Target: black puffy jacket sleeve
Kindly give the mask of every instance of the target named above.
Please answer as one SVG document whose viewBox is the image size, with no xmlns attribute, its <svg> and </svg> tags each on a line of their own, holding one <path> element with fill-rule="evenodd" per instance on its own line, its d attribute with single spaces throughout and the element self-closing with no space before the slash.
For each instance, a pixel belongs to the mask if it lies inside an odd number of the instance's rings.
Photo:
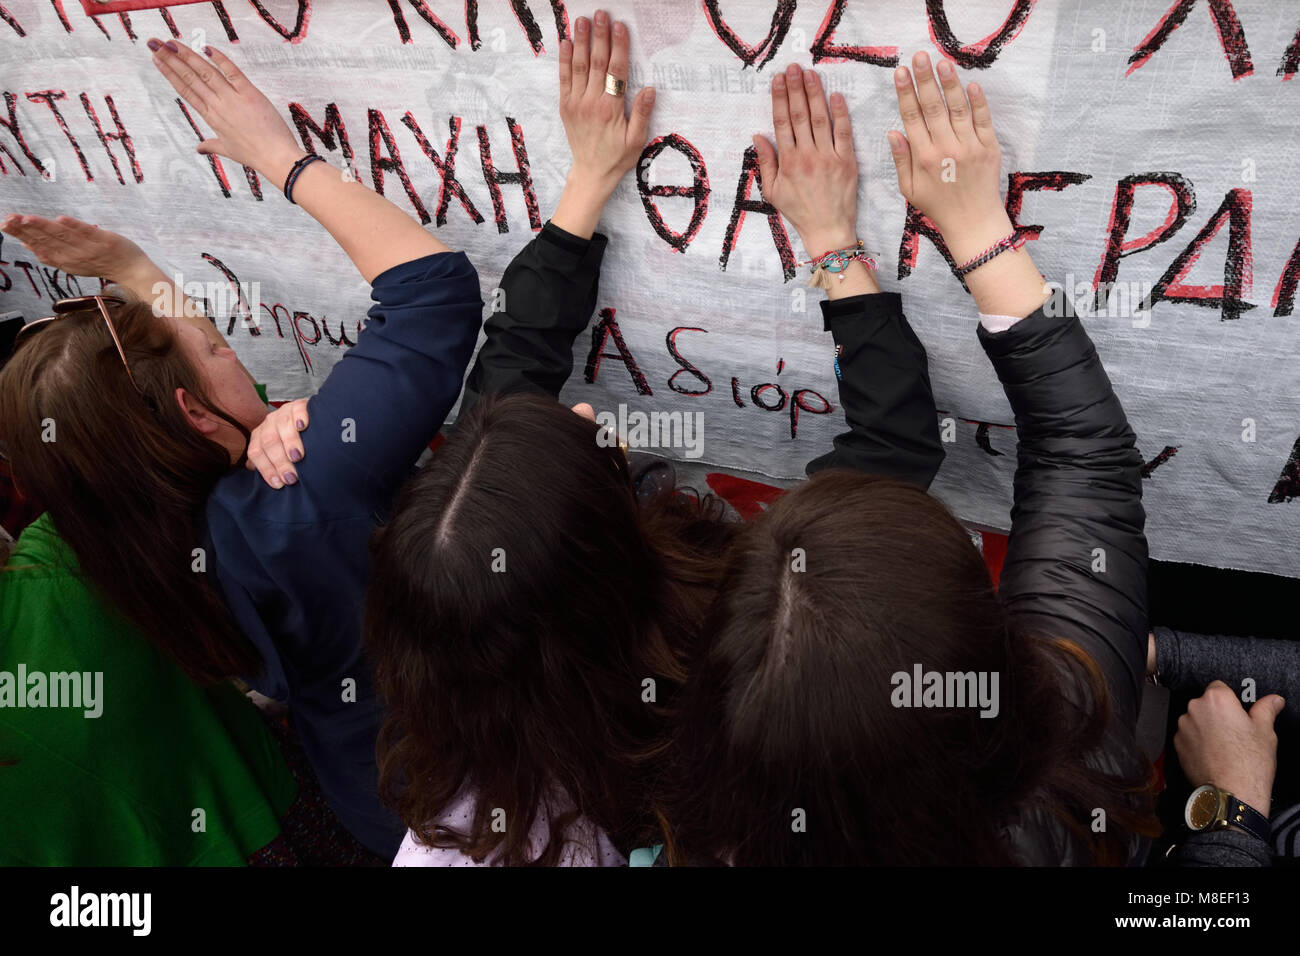
<svg viewBox="0 0 1300 956">
<path fill-rule="evenodd" d="M 1148 627 L 1146 576 L 1148 557 L 1141 483 L 1142 462 L 1133 432 L 1090 339 L 1076 315 L 1052 317 L 1040 309 L 1002 333 L 990 333 L 981 325 L 977 335 L 998 375 L 1015 416 L 1018 445 L 1010 537 L 999 589 L 1005 607 L 1035 633 L 1074 640 L 1091 656 L 1107 679 L 1113 714 L 1126 727 L 1134 727 L 1144 677 Z"/>
<path fill-rule="evenodd" d="M 608 238 L 598 232 L 589 240 L 572 235 L 548 222 L 537 236 L 515 256 L 503 274 L 499 292 L 488 300 L 494 309 L 484 324 L 486 340 L 480 349 L 466 381 L 460 414 L 465 414 L 483 395 L 534 392 L 558 397 L 573 368 L 573 341 L 587 326 L 596 304 L 600 268 Z"/>
<path fill-rule="evenodd" d="M 928 371 L 927 353 L 903 314 L 900 294 L 885 292 L 821 302 L 825 330 L 831 332 L 838 352 L 839 392 L 849 430 L 834 439 L 833 450 L 807 464 L 808 475 L 827 468 L 847 468 L 899 479 L 928 489 L 944 458 Z"/>
</svg>

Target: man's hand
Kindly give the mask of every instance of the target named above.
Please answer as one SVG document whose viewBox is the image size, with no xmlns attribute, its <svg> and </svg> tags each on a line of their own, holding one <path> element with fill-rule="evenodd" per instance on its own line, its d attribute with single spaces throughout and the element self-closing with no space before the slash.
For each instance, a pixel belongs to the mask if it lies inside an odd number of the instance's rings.
<svg viewBox="0 0 1300 956">
<path fill-rule="evenodd" d="M 1271 794 L 1276 768 L 1277 739 L 1274 730 L 1275 718 L 1285 705 L 1284 699 L 1275 694 L 1259 699 L 1248 712 L 1228 684 L 1216 680 L 1208 685 L 1204 694 L 1189 703 L 1187 713 L 1180 717 L 1174 743 L 1183 770 L 1193 786 L 1212 784 L 1231 793 L 1266 817 L 1270 813 Z"/>
</svg>

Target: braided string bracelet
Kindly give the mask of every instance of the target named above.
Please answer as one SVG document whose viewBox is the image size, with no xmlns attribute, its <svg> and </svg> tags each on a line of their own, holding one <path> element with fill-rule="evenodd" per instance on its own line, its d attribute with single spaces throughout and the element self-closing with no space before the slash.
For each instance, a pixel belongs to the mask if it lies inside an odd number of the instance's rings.
<svg viewBox="0 0 1300 956">
<path fill-rule="evenodd" d="M 1020 229 L 1013 229 L 1012 233 L 998 240 L 982 252 L 956 268 L 957 277 L 962 278 L 1006 251 L 1020 249 L 1026 243 L 1026 237 L 1020 233 Z"/>
<path fill-rule="evenodd" d="M 812 277 L 809 282 L 809 286 L 815 288 L 830 289 L 830 274 L 836 274 L 841 282 L 845 279 L 844 273 L 850 263 L 854 261 L 862 262 L 866 267 L 874 271 L 876 267 L 876 261 L 863 251 L 863 241 L 859 239 L 853 246 L 835 250 L 830 250 L 801 264 L 812 266 Z"/>
<path fill-rule="evenodd" d="M 287 177 L 283 190 L 284 195 L 292 204 L 296 204 L 292 197 L 292 191 L 296 181 L 307 166 L 316 161 L 325 161 L 323 157 L 317 154 L 308 154 L 301 158 L 295 163 Z"/>
</svg>

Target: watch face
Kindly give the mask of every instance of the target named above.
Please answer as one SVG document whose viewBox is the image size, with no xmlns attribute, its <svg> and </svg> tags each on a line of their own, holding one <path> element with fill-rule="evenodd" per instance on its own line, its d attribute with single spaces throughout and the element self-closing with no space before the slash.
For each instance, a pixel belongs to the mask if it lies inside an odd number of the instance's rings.
<svg viewBox="0 0 1300 956">
<path fill-rule="evenodd" d="M 1216 819 L 1218 804 L 1217 794 L 1213 787 L 1200 787 L 1192 796 L 1186 808 L 1186 821 L 1190 829 L 1197 831 L 1203 830 L 1212 824 Z"/>
</svg>

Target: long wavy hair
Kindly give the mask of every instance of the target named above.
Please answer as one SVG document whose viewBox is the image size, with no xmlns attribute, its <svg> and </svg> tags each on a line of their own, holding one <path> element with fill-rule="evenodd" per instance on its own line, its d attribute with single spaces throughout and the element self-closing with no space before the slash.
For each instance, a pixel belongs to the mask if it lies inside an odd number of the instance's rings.
<svg viewBox="0 0 1300 956">
<path fill-rule="evenodd" d="M 485 398 L 460 420 L 446 442 L 399 494 L 392 519 L 375 534 L 365 622 L 366 643 L 387 710 L 378 745 L 380 791 L 421 843 L 508 865 L 553 865 L 562 859 L 568 827 L 581 815 L 596 825 L 625 853 L 655 832 L 651 795 L 679 688 L 687 674 L 703 615 L 712 598 L 732 525 L 672 493 L 638 504 L 624 453 L 597 441 L 599 427 L 546 397 Z M 437 823 L 453 802 L 473 792 L 471 822 L 458 830 Z M 540 813 L 550 820 L 546 840 L 540 850 L 529 838 Z M 504 833 L 492 827 L 497 809 L 504 810 Z"/>
<path fill-rule="evenodd" d="M 94 304 L 34 330 L 0 370 L 0 427 L 17 485 L 43 503 L 59 534 L 75 554 L 81 571 L 109 602 L 197 681 L 214 682 L 233 675 L 256 673 L 262 661 L 251 643 L 238 631 L 229 612 L 196 563 L 196 515 L 219 478 L 233 468 L 226 448 L 195 431 L 173 397 L 180 386 L 247 436 L 249 432 L 211 400 L 196 368 L 183 352 L 172 331 L 141 301 L 108 307 L 139 390 L 133 387 L 100 313 Z"/>
<path fill-rule="evenodd" d="M 1033 830 L 1050 817 L 1060 822 L 1083 861 L 1125 863 L 1137 836 L 1159 833 L 1152 811 L 1150 766 L 1138 753 L 1130 732 L 1112 726 L 1105 681 L 1095 663 L 1074 643 L 1029 634 L 1005 611 L 971 537 L 943 505 L 916 486 L 833 470 L 816 475 L 737 533 L 697 665 L 685 693 L 662 804 L 670 863 L 760 865 L 867 865 L 1013 864 L 1020 861 L 1006 829 L 1014 818 Z M 896 673 L 912 676 L 917 663 L 926 671 L 998 674 L 998 713 L 983 718 L 978 707 L 914 708 L 895 705 Z M 1114 775 L 1101 770 L 1094 759 L 1100 750 L 1119 755 Z M 1104 832 L 1094 832 L 1098 807 L 1106 812 Z"/>
</svg>

